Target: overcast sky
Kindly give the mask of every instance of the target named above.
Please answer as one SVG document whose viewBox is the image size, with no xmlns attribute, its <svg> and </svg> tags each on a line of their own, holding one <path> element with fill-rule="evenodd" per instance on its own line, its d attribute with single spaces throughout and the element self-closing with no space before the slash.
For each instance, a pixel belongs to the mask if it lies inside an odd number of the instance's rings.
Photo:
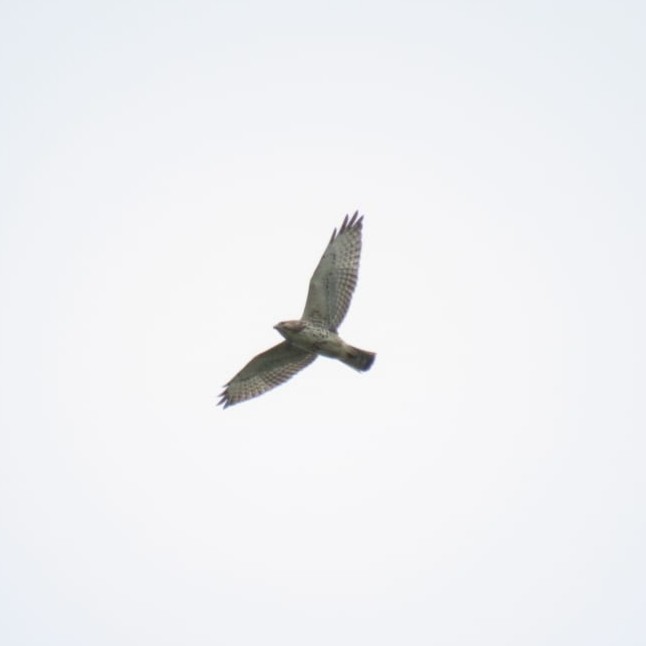
<svg viewBox="0 0 646 646">
<path fill-rule="evenodd" d="M 645 247 L 646 243 L 646 10 L 643 2 L 410 2 L 190 1 L 182 2 L 3 2 L 0 13 L 0 642 L 6 646 L 221 645 L 640 645 L 646 643 Z M 291 381 L 258 399 L 224 410 L 215 406 L 222 385 L 256 354 L 281 340 L 272 325 L 301 315 L 309 279 L 335 226 L 358 208 L 365 217 L 361 274 L 351 309 L 340 331 L 347 341 L 378 353 L 374 367 L 364 375 L 322 358 Z"/>
</svg>

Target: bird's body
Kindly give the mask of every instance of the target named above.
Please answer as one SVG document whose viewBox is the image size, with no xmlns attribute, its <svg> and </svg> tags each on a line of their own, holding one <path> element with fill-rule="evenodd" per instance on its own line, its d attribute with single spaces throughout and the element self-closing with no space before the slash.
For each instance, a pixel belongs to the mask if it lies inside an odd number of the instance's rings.
<svg viewBox="0 0 646 646">
<path fill-rule="evenodd" d="M 226 386 L 219 403 L 226 407 L 257 396 L 284 382 L 308 365 L 319 355 L 337 359 L 360 371 L 367 371 L 374 361 L 375 354 L 353 347 L 341 339 L 336 330 L 347 312 L 357 280 L 361 246 L 362 217 L 356 212 L 352 217 L 346 216 L 337 234 L 336 229 L 311 279 L 305 308 L 301 319 L 281 322 L 274 327 L 286 340 L 253 358 Z"/>
<path fill-rule="evenodd" d="M 297 348 L 331 358 L 335 358 L 360 371 L 367 371 L 371 366 L 375 357 L 374 353 L 367 352 L 354 347 L 344 342 L 337 333 L 316 323 L 301 320 L 278 323 L 275 327 L 284 338 Z"/>
<path fill-rule="evenodd" d="M 312 352 L 333 358 L 337 358 L 341 351 L 343 342 L 338 334 L 316 323 L 303 320 L 279 322 L 274 328 L 289 342 L 296 347 L 307 351 Z"/>
</svg>

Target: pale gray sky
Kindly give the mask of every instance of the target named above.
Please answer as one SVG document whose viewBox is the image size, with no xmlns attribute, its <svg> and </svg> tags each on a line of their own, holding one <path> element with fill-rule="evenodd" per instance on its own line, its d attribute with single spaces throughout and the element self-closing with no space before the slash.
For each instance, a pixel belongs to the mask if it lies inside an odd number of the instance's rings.
<svg viewBox="0 0 646 646">
<path fill-rule="evenodd" d="M 0 428 L 0 642 L 4 645 L 457 645 L 634 645 L 646 643 L 645 304 L 646 9 L 643 2 L 278 2 L 14 2 L 0 9 Z M 214 405 L 222 385 L 253 356 L 280 340 L 272 325 L 301 314 L 308 281 L 334 227 L 355 208 L 365 214 L 363 259 L 357 293 L 341 332 L 348 341 L 379 353 L 372 371 L 360 376 L 339 363 L 321 359 L 292 381 L 256 400 L 223 411 Z"/>
</svg>

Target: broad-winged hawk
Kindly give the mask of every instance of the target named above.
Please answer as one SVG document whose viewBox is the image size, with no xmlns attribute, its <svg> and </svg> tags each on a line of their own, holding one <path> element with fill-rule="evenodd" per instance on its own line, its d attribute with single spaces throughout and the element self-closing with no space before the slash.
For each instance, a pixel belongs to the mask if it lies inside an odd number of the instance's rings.
<svg viewBox="0 0 646 646">
<path fill-rule="evenodd" d="M 357 281 L 361 249 L 362 217 L 356 211 L 351 218 L 346 215 L 339 230 L 335 229 L 328 245 L 311 279 L 306 303 L 301 319 L 281 322 L 274 327 L 285 338 L 283 342 L 256 356 L 226 384 L 219 403 L 225 408 L 257 396 L 283 383 L 315 360 L 320 355 L 335 358 L 360 371 L 367 371 L 374 362 L 375 354 L 352 346 L 344 342 L 337 333 L 337 329 L 347 313 Z"/>
</svg>

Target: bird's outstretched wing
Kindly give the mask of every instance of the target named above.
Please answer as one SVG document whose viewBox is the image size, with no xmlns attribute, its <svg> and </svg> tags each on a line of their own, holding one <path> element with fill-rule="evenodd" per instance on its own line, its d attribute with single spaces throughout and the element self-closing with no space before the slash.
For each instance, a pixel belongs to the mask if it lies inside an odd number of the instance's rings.
<svg viewBox="0 0 646 646">
<path fill-rule="evenodd" d="M 330 329 L 335 331 L 346 315 L 357 281 L 361 249 L 361 236 L 363 215 L 360 218 L 357 211 L 351 218 L 347 214 L 338 232 L 334 230 L 332 237 L 310 281 L 308 295 L 302 319 L 320 322 Z"/>
<path fill-rule="evenodd" d="M 317 355 L 297 348 L 284 341 L 255 357 L 225 385 L 225 389 L 220 395 L 221 399 L 218 404 L 227 407 L 257 396 L 283 383 L 314 361 Z"/>
</svg>

